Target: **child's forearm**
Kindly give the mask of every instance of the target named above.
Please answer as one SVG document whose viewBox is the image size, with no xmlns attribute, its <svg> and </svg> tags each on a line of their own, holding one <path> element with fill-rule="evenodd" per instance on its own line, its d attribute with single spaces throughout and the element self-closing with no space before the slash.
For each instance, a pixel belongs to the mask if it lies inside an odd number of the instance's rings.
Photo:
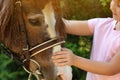
<svg viewBox="0 0 120 80">
<path fill-rule="evenodd" d="M 73 66 L 75 66 L 82 69 L 83 70 L 94 73 L 98 74 L 107 75 L 113 75 L 117 73 L 114 66 L 110 63 L 104 62 L 100 62 L 87 59 L 77 56 L 76 57 L 74 60 Z"/>
</svg>

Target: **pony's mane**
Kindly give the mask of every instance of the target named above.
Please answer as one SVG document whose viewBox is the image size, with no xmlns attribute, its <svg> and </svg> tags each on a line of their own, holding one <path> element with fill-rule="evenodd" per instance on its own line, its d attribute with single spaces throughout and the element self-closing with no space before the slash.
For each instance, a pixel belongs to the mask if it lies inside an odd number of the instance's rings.
<svg viewBox="0 0 120 80">
<path fill-rule="evenodd" d="M 21 39 L 22 41 L 21 34 L 20 25 L 18 19 L 18 15 L 20 13 L 17 13 L 17 9 L 15 7 L 15 0 L 1 0 L 0 3 L 0 41 L 4 43 L 5 45 L 6 46 L 12 50 L 16 52 L 20 52 L 22 50 L 20 50 L 22 46 Z M 16 12 L 17 14 L 15 14 Z"/>
<path fill-rule="evenodd" d="M 3 40 L 4 38 L 4 32 L 10 18 L 13 11 L 12 8 L 13 0 L 1 0 L 0 3 L 0 40 Z"/>
</svg>

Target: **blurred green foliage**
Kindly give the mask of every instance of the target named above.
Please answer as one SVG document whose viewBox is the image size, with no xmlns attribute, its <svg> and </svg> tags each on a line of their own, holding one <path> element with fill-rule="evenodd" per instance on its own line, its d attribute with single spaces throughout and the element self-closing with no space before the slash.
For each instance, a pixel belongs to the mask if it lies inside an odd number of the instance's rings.
<svg viewBox="0 0 120 80">
<path fill-rule="evenodd" d="M 61 10 L 63 10 L 63 14 L 64 18 L 69 19 L 80 20 L 84 20 L 97 17 L 111 17 L 111 11 L 109 9 L 109 4 L 110 0 L 61 0 L 64 2 L 60 3 L 63 5 L 61 5 L 63 9 Z M 18 65 L 14 62 L 1 51 L 0 54 L 0 80 L 27 80 L 28 74 L 21 68 L 23 67 Z M 76 55 L 81 56 L 87 58 L 89 58 L 92 44 L 92 37 L 80 36 L 68 35 L 66 39 L 66 43 L 65 46 L 73 51 Z M 86 74 L 86 72 L 73 66 L 72 65 L 73 71 L 73 80 L 85 80 Z"/>
<path fill-rule="evenodd" d="M 25 71 L 23 71 L 22 66 L 19 65 L 7 56 L 1 51 L 0 52 L 0 80 L 22 80 L 20 79 L 25 80 L 27 80 L 27 75 L 26 77 L 27 73 L 26 75 Z"/>
<path fill-rule="evenodd" d="M 104 7 L 108 5 L 106 4 L 109 4 L 111 0 L 100 0 L 101 3 Z"/>
</svg>

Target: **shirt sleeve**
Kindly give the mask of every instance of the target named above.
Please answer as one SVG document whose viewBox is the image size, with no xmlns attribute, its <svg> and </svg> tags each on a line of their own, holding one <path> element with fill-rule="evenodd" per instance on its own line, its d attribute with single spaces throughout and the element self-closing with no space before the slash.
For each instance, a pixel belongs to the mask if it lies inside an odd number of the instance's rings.
<svg viewBox="0 0 120 80">
<path fill-rule="evenodd" d="M 90 30 L 91 33 L 94 33 L 95 27 L 97 23 L 98 25 L 99 19 L 97 18 L 93 18 L 95 19 L 89 19 L 88 22 L 88 26 Z"/>
</svg>

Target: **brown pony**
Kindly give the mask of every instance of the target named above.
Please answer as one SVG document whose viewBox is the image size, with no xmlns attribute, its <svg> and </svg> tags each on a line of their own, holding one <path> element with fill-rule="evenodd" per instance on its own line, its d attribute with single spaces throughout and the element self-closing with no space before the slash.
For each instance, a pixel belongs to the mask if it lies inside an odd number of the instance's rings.
<svg viewBox="0 0 120 80">
<path fill-rule="evenodd" d="M 55 66 L 51 60 L 51 57 L 52 53 L 53 53 L 60 50 L 61 49 L 61 45 L 64 44 L 65 31 L 64 24 L 62 20 L 62 17 L 60 5 L 60 0 L 0 0 L 0 42 L 2 42 L 1 46 L 0 46 L 2 49 L 16 60 L 17 60 L 23 64 L 23 68 L 30 74 L 28 80 L 30 80 L 33 73 L 37 79 L 38 80 L 71 80 L 71 69 L 69 66 L 59 67 Z"/>
</svg>

